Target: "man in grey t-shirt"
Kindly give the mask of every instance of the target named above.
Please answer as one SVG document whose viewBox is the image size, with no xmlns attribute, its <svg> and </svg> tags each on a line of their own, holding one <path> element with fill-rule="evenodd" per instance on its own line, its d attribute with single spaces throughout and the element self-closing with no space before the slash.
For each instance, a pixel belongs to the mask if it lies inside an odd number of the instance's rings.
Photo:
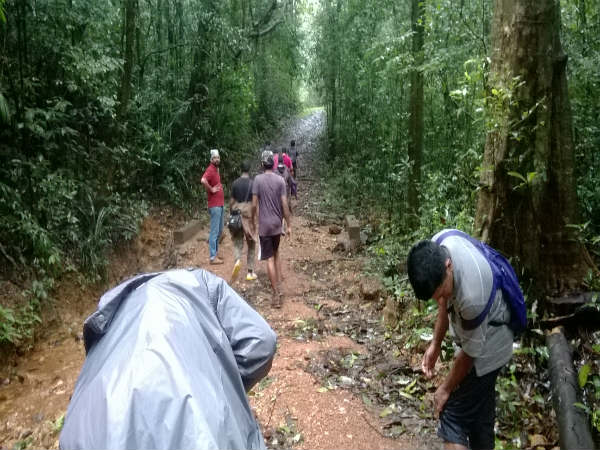
<svg viewBox="0 0 600 450">
<path fill-rule="evenodd" d="M 281 308 L 282 296 L 279 285 L 282 280 L 281 262 L 278 253 L 280 239 L 282 232 L 282 220 L 284 216 L 287 224 L 287 235 L 291 236 L 291 226 L 285 182 L 283 178 L 273 172 L 274 161 L 272 151 L 264 150 L 261 157 L 264 173 L 256 176 L 252 186 L 252 223 L 254 223 L 258 211 L 259 236 L 261 256 L 260 260 L 267 260 L 267 270 L 273 291 L 272 307 Z"/>
<path fill-rule="evenodd" d="M 435 299 L 438 305 L 438 310 L 433 339 L 423 357 L 422 370 L 428 378 L 433 377 L 435 364 L 440 354 L 442 340 L 449 329 L 460 349 L 455 356 L 450 372 L 435 392 L 434 399 L 435 412 L 440 418 L 438 434 L 444 441 L 445 448 L 494 448 L 495 394 L 495 382 L 499 371 L 512 357 L 513 332 L 509 327 L 510 311 L 499 288 L 495 294 L 490 310 L 481 323 L 473 328 L 466 326 L 464 322 L 477 318 L 485 308 L 492 293 L 493 285 L 493 274 L 489 263 L 477 248 L 466 238 L 456 235 L 447 235 L 439 244 L 437 240 L 446 229 L 429 240 L 424 240 L 413 246 L 408 255 L 407 268 L 409 279 L 417 297 L 422 300 Z"/>
</svg>

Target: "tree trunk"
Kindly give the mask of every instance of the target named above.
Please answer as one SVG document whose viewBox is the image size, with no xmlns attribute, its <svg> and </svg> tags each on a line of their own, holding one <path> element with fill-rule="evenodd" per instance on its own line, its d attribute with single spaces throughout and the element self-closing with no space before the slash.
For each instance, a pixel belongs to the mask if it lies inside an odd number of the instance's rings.
<svg viewBox="0 0 600 450">
<path fill-rule="evenodd" d="M 489 131 L 486 140 L 476 218 L 476 230 L 482 238 L 506 254 L 518 257 L 517 266 L 526 269 L 541 292 L 554 295 L 578 286 L 590 267 L 589 257 L 582 246 L 575 238 L 569 224 L 577 223 L 571 110 L 567 91 L 566 68 L 567 56 L 563 53 L 559 39 L 560 19 L 559 0 L 496 0 L 492 30 L 492 58 L 488 102 Z"/>
<path fill-rule="evenodd" d="M 409 108 L 410 112 L 409 128 L 408 155 L 412 165 L 409 177 L 408 194 L 408 202 L 410 217 L 409 224 L 414 227 L 418 225 L 419 203 L 419 187 L 421 179 L 421 170 L 423 146 L 423 126 L 424 120 L 423 111 L 424 107 L 423 92 L 423 74 L 420 68 L 423 62 L 424 28 L 424 2 L 420 0 L 411 0 L 411 7 L 412 51 L 414 68 L 411 72 L 410 104 Z"/>
<path fill-rule="evenodd" d="M 156 15 L 155 14 L 156 22 L 155 24 L 156 28 L 156 40 L 157 38 L 156 48 L 159 49 L 163 48 L 163 30 L 162 25 L 163 17 L 162 19 L 163 13 L 163 0 L 157 0 Z M 162 53 L 157 53 L 157 67 L 162 67 L 163 63 L 163 58 Z M 170 1 L 166 0 L 164 1 Z"/>
<path fill-rule="evenodd" d="M 117 112 L 117 116 L 121 118 L 126 114 L 131 94 L 132 69 L 133 65 L 136 15 L 136 0 L 125 0 L 125 45 L 123 70 L 119 95 L 119 104 Z"/>
</svg>

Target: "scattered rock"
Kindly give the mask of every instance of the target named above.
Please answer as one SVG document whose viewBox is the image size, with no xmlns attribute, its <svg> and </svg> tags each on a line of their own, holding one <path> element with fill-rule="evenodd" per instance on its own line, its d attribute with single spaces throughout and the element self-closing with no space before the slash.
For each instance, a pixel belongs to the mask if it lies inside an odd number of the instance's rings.
<svg viewBox="0 0 600 450">
<path fill-rule="evenodd" d="M 389 297 L 391 298 L 387 298 L 385 306 L 383 310 L 384 323 L 387 327 L 394 328 L 398 325 L 398 314 L 397 310 L 396 303 L 393 298 Z"/>
<path fill-rule="evenodd" d="M 537 434 L 535 434 L 530 436 L 529 441 L 530 439 L 530 447 L 534 448 L 539 447 L 544 447 L 548 445 L 548 443 L 546 439 L 543 435 Z"/>
<path fill-rule="evenodd" d="M 352 299 L 357 298 L 360 292 L 360 289 L 355 285 L 354 285 L 345 291 L 345 295 L 348 299 Z"/>
<path fill-rule="evenodd" d="M 368 277 L 361 280 L 360 285 L 360 292 L 364 300 L 368 301 L 377 300 L 380 296 L 383 291 L 383 287 L 381 283 L 378 279 Z"/>
<path fill-rule="evenodd" d="M 342 229 L 341 227 L 335 224 L 329 226 L 329 233 L 335 235 L 337 235 L 341 233 Z"/>
<path fill-rule="evenodd" d="M 333 252 L 348 252 L 354 250 L 359 245 L 360 241 L 354 241 L 350 239 L 347 232 L 342 232 L 336 239 L 336 244 L 333 249 Z"/>
<path fill-rule="evenodd" d="M 20 435 L 19 439 L 21 440 L 25 439 L 31 435 L 33 434 L 33 430 L 28 429 L 28 430 L 23 431 Z"/>
</svg>

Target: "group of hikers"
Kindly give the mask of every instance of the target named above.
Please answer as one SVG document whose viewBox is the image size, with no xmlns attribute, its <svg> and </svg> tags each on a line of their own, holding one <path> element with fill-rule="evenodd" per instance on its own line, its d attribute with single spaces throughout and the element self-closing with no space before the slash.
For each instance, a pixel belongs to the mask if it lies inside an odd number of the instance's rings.
<svg viewBox="0 0 600 450">
<path fill-rule="evenodd" d="M 267 271 L 273 292 L 272 306 L 278 308 L 282 306 L 282 295 L 281 286 L 283 275 L 279 253 L 280 240 L 282 236 L 291 236 L 292 231 L 291 216 L 292 211 L 291 198 L 297 196 L 297 186 L 296 181 L 298 150 L 293 139 L 289 151 L 284 147 L 275 155 L 271 149 L 270 142 L 266 142 L 261 154 L 261 166 L 262 172 L 253 179 L 250 176 L 250 163 L 247 159 L 241 163 L 240 169 L 241 175 L 233 182 L 230 192 L 229 206 L 230 216 L 229 223 L 234 249 L 234 265 L 230 279 L 231 283 L 237 278 L 242 265 L 243 242 L 247 243 L 247 281 L 254 281 L 257 277 L 254 268 L 256 242 L 259 242 L 259 259 L 267 262 Z M 220 155 L 216 148 L 210 151 L 210 163 L 201 178 L 201 182 L 207 193 L 207 203 L 210 216 L 209 249 L 209 265 L 223 264 L 223 259 L 218 256 L 219 244 L 224 226 L 224 211 L 225 199 L 219 171 Z"/>
<path fill-rule="evenodd" d="M 103 295 L 97 311 L 85 321 L 84 334 L 87 356 L 67 413 L 60 443 L 61 448 L 265 448 L 265 442 L 244 393 L 269 372 L 276 350 L 276 335 L 264 319 L 223 280 L 203 269 L 181 270 L 138 276 Z M 407 260 L 408 279 L 418 300 L 434 299 L 438 307 L 432 341 L 422 357 L 421 370 L 427 378 L 433 378 L 446 333 L 450 331 L 457 348 L 448 374 L 442 378 L 433 396 L 434 415 L 439 418 L 438 433 L 447 449 L 494 449 L 495 385 L 499 371 L 512 357 L 514 337 L 527 326 L 525 304 L 514 270 L 503 256 L 487 245 L 458 230 L 449 229 L 412 245 Z M 260 260 L 265 261 L 273 293 L 272 307 L 281 308 L 281 263 L 278 252 L 281 235 L 291 235 L 290 187 L 283 172 L 291 178 L 297 173 L 295 161 L 284 151 L 275 156 L 268 146 L 261 153 L 262 172 L 251 180 L 249 162 L 241 163 L 241 176 L 232 184 L 229 208 L 240 212 L 243 232 L 234 235 L 235 262 L 232 278 L 239 272 L 244 239 L 248 246 L 248 281 L 255 280 L 254 259 L 256 236 L 259 241 Z M 222 264 L 217 254 L 223 223 L 224 194 L 218 171 L 220 159 L 218 150 L 210 150 L 211 162 L 201 179 L 208 194 L 208 209 L 211 217 L 210 264 Z"/>
</svg>

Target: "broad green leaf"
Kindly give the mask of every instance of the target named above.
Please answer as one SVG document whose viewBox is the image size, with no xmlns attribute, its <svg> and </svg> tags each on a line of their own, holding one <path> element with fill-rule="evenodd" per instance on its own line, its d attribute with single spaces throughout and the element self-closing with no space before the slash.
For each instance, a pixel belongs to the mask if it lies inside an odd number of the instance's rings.
<svg viewBox="0 0 600 450">
<path fill-rule="evenodd" d="M 580 388 L 583 388 L 587 382 L 589 373 L 590 373 L 591 369 L 591 367 L 589 363 L 584 364 L 579 371 L 578 378 Z"/>
<path fill-rule="evenodd" d="M 508 174 L 509 175 L 511 176 L 519 179 L 526 183 L 527 183 L 527 181 L 524 176 L 517 172 L 511 171 L 509 171 Z"/>
</svg>

